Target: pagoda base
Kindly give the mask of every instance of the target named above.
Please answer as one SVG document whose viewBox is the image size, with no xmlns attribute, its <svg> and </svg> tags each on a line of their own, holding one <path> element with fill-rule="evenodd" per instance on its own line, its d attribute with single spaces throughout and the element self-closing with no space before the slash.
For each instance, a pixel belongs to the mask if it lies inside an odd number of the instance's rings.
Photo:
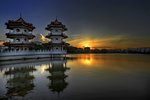
<svg viewBox="0 0 150 100">
<path fill-rule="evenodd" d="M 9 60 L 15 60 L 30 59 L 35 59 L 46 58 L 50 58 L 65 57 L 66 56 L 66 52 L 64 51 L 55 52 L 49 51 L 12 51 L 14 52 L 10 51 L 12 52 L 0 52 L 0 61 Z"/>
</svg>

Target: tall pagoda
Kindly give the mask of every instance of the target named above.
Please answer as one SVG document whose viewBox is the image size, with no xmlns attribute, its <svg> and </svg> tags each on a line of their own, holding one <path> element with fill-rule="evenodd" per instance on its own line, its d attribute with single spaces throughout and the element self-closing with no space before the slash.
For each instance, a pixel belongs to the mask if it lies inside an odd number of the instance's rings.
<svg viewBox="0 0 150 100">
<path fill-rule="evenodd" d="M 20 15 L 20 18 L 16 20 L 7 20 L 9 21 L 5 23 L 6 27 L 7 27 L 8 31 L 6 34 L 7 38 L 11 39 L 8 41 L 10 42 L 5 42 L 4 45 L 9 47 L 9 50 L 22 51 L 30 50 L 28 49 L 32 46 L 33 46 L 30 40 L 34 38 L 35 37 L 32 33 L 32 32 L 35 28 L 31 23 L 27 23 Z"/>
<path fill-rule="evenodd" d="M 70 45 L 68 43 L 64 43 L 66 42 L 62 39 L 65 39 L 69 37 L 63 32 L 67 31 L 67 29 L 65 25 L 64 25 L 56 19 L 57 20 L 53 21 L 48 25 L 47 26 L 45 29 L 51 32 L 45 37 L 48 38 L 52 41 L 49 42 L 50 49 L 53 55 L 54 54 L 66 54 L 67 51 L 66 50 L 67 45 Z"/>
</svg>

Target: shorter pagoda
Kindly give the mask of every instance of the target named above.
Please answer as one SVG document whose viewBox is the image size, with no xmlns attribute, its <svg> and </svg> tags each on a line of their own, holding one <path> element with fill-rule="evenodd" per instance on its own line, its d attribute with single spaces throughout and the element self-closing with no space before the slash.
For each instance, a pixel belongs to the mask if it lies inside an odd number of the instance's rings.
<svg viewBox="0 0 150 100">
<path fill-rule="evenodd" d="M 31 23 L 27 23 L 20 15 L 20 18 L 16 20 L 10 20 L 4 24 L 7 26 L 8 32 L 9 33 L 6 33 L 7 38 L 11 39 L 8 41 L 10 42 L 5 42 L 4 45 L 9 47 L 9 50 L 18 51 L 25 51 L 30 50 L 28 49 L 34 45 L 31 42 L 31 38 L 32 40 L 35 36 L 32 33 L 32 32 L 35 28 Z"/>
<path fill-rule="evenodd" d="M 66 54 L 67 53 L 66 48 L 69 44 L 64 42 L 63 39 L 65 39 L 69 37 L 63 32 L 67 31 L 67 29 L 65 25 L 64 25 L 56 19 L 57 20 L 53 21 L 48 25 L 47 26 L 45 29 L 51 32 L 45 37 L 51 39 L 51 41 L 49 43 L 50 51 L 51 49 L 52 54 Z"/>
</svg>

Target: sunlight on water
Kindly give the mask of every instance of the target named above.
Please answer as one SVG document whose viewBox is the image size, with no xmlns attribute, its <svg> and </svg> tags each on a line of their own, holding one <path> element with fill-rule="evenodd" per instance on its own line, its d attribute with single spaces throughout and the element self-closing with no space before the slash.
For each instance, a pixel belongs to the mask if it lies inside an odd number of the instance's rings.
<svg viewBox="0 0 150 100">
<path fill-rule="evenodd" d="M 81 55 L 81 60 L 80 60 L 83 64 L 88 65 L 92 65 L 90 64 L 94 63 L 93 60 L 93 55 L 89 54 L 90 55 Z"/>
<path fill-rule="evenodd" d="M 107 99 L 112 98 L 116 98 L 139 99 L 137 98 L 143 99 L 147 98 L 150 90 L 149 88 L 150 78 L 150 60 L 149 62 L 150 56 L 148 55 L 141 55 L 107 54 L 100 54 L 96 55 L 92 54 L 77 54 L 75 55 L 68 55 L 66 59 L 43 59 L 33 60 L 13 61 L 9 61 L 1 62 L 0 67 L 0 98 L 8 98 L 11 100 L 19 99 L 30 100 L 30 99 L 35 100 L 49 100 L 50 98 L 54 100 L 86 100 L 90 98 L 90 100 L 97 99 L 105 98 Z"/>
</svg>

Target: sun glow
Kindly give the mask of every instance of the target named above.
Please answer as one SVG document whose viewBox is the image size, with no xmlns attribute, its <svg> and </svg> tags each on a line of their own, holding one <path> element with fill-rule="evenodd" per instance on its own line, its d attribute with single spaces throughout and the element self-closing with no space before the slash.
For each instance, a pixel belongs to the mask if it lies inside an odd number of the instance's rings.
<svg viewBox="0 0 150 100">
<path fill-rule="evenodd" d="M 84 47 L 91 47 L 90 43 L 86 43 L 85 42 Z"/>
<path fill-rule="evenodd" d="M 82 55 L 81 61 L 83 64 L 90 65 L 93 63 L 93 59 L 91 54 L 89 55 Z"/>
<path fill-rule="evenodd" d="M 90 65 L 92 62 L 92 60 L 90 59 L 84 59 L 84 63 L 88 65 Z"/>
<path fill-rule="evenodd" d="M 109 48 L 124 48 L 129 47 L 128 43 L 130 43 L 130 42 L 131 41 L 127 41 L 125 40 L 129 38 L 129 37 L 122 35 L 116 35 L 114 36 L 110 35 L 110 36 L 94 37 L 90 36 L 92 37 L 89 36 L 81 35 L 79 36 L 77 36 L 77 38 L 70 39 L 67 41 L 71 44 L 70 45 L 80 48 L 89 47 L 93 49 L 96 48 L 103 48 L 101 49 Z M 133 45 L 130 44 L 130 46 L 134 47 L 137 45 L 133 44 Z M 122 41 L 124 42 L 119 42 Z"/>
<path fill-rule="evenodd" d="M 81 47 L 92 47 L 92 45 L 91 41 L 87 41 L 80 43 Z"/>
</svg>

